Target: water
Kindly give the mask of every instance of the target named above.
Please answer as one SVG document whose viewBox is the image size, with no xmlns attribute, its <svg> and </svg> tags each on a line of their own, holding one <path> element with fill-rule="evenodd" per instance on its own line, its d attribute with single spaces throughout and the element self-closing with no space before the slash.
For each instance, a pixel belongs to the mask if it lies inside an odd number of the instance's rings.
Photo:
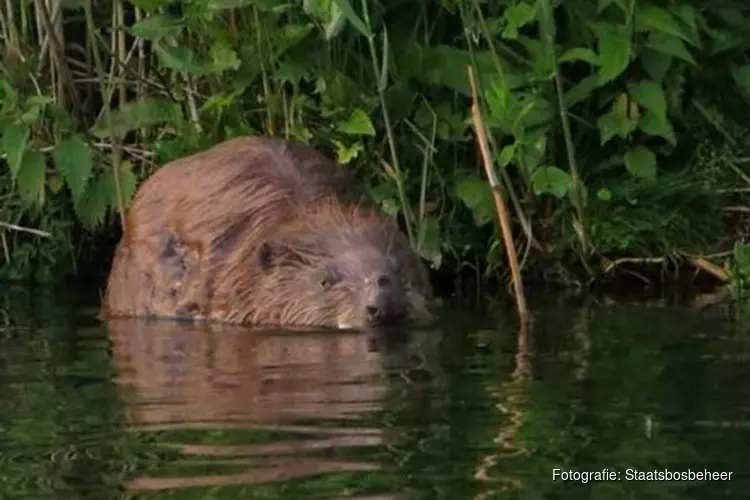
<svg viewBox="0 0 750 500">
<path fill-rule="evenodd" d="M 418 332 L 402 341 L 357 333 L 254 332 L 225 326 L 196 326 L 168 321 L 148 323 L 123 320 L 104 325 L 96 318 L 96 298 L 13 289 L 5 291 L 0 301 L 0 499 L 46 498 L 315 499 L 579 499 L 657 499 L 749 498 L 750 484 L 745 458 L 750 456 L 750 341 L 747 328 L 730 320 L 724 310 L 636 304 L 581 306 L 545 301 L 534 305 L 536 320 L 532 334 L 520 337 L 505 309 L 481 318 L 470 310 L 450 312 L 435 331 Z M 731 472 L 731 481 L 637 481 L 626 478 L 626 469 Z M 553 469 L 619 473 L 619 480 L 553 481 Z"/>
</svg>

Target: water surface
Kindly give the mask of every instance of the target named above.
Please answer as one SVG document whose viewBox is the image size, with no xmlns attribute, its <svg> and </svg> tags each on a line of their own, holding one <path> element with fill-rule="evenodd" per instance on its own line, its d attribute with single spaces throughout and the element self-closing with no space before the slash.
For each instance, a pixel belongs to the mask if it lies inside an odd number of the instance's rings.
<svg viewBox="0 0 750 500">
<path fill-rule="evenodd" d="M 481 315 L 465 308 L 446 311 L 438 327 L 402 338 L 354 332 L 306 332 L 256 331 L 221 325 L 194 325 L 181 322 L 120 320 L 104 323 L 97 319 L 97 298 L 11 288 L 0 291 L 0 499 L 44 498 L 381 499 L 512 499 L 657 499 L 750 498 L 750 482 L 745 459 L 750 456 L 750 340 L 747 326 L 733 321 L 724 309 L 645 303 L 574 304 L 547 300 L 532 301 L 535 319 L 533 330 L 521 336 L 508 308 Z M 732 473 L 731 480 L 693 481 L 635 481 L 625 476 L 627 470 Z M 553 481 L 554 470 L 585 472 L 609 470 L 620 480 Z"/>
</svg>

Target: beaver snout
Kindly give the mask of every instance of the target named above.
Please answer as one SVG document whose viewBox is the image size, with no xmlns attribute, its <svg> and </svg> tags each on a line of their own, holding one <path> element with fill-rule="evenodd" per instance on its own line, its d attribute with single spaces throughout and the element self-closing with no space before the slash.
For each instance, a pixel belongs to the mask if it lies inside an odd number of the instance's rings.
<svg viewBox="0 0 750 500">
<path fill-rule="evenodd" d="M 403 318 L 406 313 L 403 307 L 401 307 L 392 290 L 387 287 L 378 286 L 378 290 L 371 294 L 370 300 L 366 302 L 365 309 L 365 316 L 368 322 L 372 325 L 378 325 L 388 323 Z"/>
</svg>

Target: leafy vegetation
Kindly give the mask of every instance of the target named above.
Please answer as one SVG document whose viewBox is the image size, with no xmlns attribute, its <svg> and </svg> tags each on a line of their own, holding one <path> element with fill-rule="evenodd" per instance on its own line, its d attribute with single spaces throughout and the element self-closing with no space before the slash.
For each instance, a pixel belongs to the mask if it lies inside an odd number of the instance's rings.
<svg viewBox="0 0 750 500">
<path fill-rule="evenodd" d="M 129 1 L 61 0 L 52 2 L 9 0 L 0 13 L 0 34 L 3 40 L 0 80 L 0 152 L 7 167 L 0 170 L 0 243 L 4 252 L 0 278 L 53 279 L 85 262 L 87 268 L 106 268 L 119 223 L 139 182 L 165 162 L 201 150 L 234 135 L 261 134 L 298 138 L 328 153 L 360 177 L 387 211 L 400 217 L 413 244 L 433 266 L 450 274 L 469 268 L 488 276 L 502 275 L 506 267 L 489 185 L 484 178 L 471 123 L 467 65 L 473 65 L 480 84 L 484 118 L 515 225 L 515 238 L 525 271 L 569 283 L 601 277 L 624 261 L 669 263 L 692 257 L 695 263 L 732 257 L 735 245 L 744 245 L 743 226 L 750 180 L 745 140 L 750 92 L 750 6 L 740 0 L 717 2 L 637 0 L 509 0 L 501 3 L 478 0 L 302 0 L 135 0 Z"/>
</svg>

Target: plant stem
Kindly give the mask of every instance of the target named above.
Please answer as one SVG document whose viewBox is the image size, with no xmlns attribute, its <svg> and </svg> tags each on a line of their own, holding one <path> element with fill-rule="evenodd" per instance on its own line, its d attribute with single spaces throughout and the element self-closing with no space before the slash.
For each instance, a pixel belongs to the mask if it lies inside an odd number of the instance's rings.
<svg viewBox="0 0 750 500">
<path fill-rule="evenodd" d="M 468 75 L 472 93 L 472 116 L 482 157 L 485 170 L 492 190 L 498 216 L 511 271 L 519 318 L 522 326 L 528 322 L 528 313 L 523 286 L 517 255 L 512 236 L 512 231 L 506 206 L 502 196 L 499 181 L 494 170 L 480 113 L 474 72 L 472 66 L 467 66 Z"/>
</svg>

